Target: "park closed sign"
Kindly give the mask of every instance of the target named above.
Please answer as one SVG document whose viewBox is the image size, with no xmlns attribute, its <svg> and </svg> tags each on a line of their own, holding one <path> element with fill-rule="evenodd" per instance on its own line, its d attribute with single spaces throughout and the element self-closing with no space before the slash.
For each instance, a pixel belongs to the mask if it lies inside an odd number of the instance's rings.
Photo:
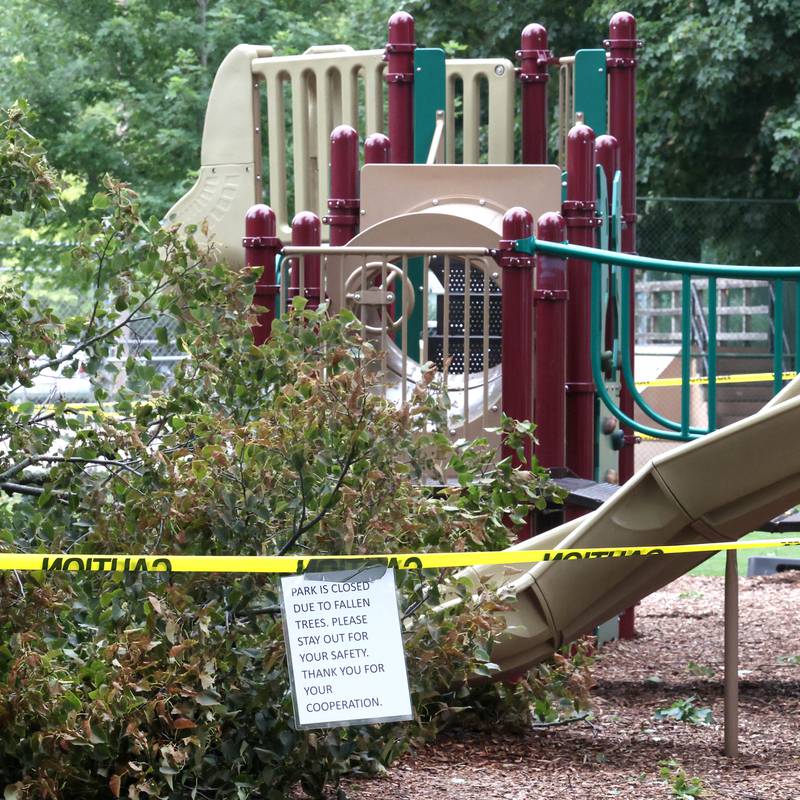
<svg viewBox="0 0 800 800">
<path fill-rule="evenodd" d="M 320 728 L 412 719 L 412 714 L 393 569 L 369 569 L 361 571 L 340 571 L 284 577 L 281 581 L 281 601 L 296 723 L 297 728 Z"/>
</svg>

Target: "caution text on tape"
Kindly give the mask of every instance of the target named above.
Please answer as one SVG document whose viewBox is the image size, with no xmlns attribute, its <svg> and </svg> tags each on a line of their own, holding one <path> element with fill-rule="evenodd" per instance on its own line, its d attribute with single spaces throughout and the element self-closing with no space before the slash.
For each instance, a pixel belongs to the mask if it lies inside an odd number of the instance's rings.
<svg viewBox="0 0 800 800">
<path fill-rule="evenodd" d="M 772 540 L 633 547 L 543 549 L 535 550 L 357 555 L 338 556 L 328 555 L 302 557 L 290 556 L 213 556 L 191 555 L 142 555 L 0 554 L 0 571 L 86 572 L 231 573 L 260 573 L 287 574 L 357 568 L 382 565 L 405 570 L 472 567 L 476 566 L 528 564 L 552 561 L 587 560 L 609 558 L 651 557 L 665 555 L 711 553 L 722 551 L 800 546 L 800 538 L 782 538 Z"/>
</svg>

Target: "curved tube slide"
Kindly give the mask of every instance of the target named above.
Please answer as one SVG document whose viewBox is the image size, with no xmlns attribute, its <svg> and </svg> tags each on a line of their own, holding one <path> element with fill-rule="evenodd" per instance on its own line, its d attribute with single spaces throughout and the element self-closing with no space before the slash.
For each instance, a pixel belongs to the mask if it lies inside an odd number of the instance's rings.
<svg viewBox="0 0 800 800">
<path fill-rule="evenodd" d="M 686 444 L 652 460 L 599 509 L 510 549 L 643 547 L 734 541 L 800 501 L 800 448 L 796 437 L 800 427 L 800 378 L 796 379 L 757 414 Z M 706 554 L 542 562 L 530 565 L 481 567 L 460 572 L 475 581 L 485 581 L 516 596 L 512 611 L 505 612 L 507 628 L 495 648 L 493 659 L 501 666 L 501 675 L 518 672 L 549 657 L 555 650 L 667 584 L 710 556 Z"/>
</svg>

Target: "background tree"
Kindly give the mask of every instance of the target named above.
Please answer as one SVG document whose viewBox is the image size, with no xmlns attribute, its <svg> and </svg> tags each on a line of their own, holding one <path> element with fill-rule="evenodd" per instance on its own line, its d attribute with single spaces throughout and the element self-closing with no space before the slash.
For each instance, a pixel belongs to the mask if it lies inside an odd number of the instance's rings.
<svg viewBox="0 0 800 800">
<path fill-rule="evenodd" d="M 0 77 L 0 100 L 10 104 L 20 93 L 28 97 L 39 115 L 32 126 L 47 146 L 56 167 L 71 175 L 78 195 L 64 224 L 76 221 L 86 211 L 104 173 L 109 171 L 138 186 L 145 212 L 160 216 L 190 186 L 199 162 L 199 142 L 207 95 L 217 66 L 231 46 L 246 40 L 273 44 L 279 53 L 297 53 L 314 44 L 344 40 L 356 47 L 383 47 L 386 20 L 398 4 L 391 0 L 333 0 L 322 5 L 305 0 L 206 0 L 117 2 L 113 0 L 44 0 L 35 4 L 10 0 L 0 23 L 0 56 L 8 66 Z M 794 0 L 720 0 L 689 4 L 672 0 L 633 0 L 625 7 L 636 15 L 644 42 L 639 73 L 639 194 L 795 199 L 800 188 L 800 83 L 793 66 L 800 56 L 800 9 Z M 513 58 L 522 26 L 532 20 L 548 25 L 553 50 L 561 56 L 581 47 L 601 47 L 611 14 L 621 7 L 615 0 L 543 0 L 489 5 L 472 0 L 457 4 L 436 0 L 410 0 L 404 6 L 417 17 L 418 42 L 473 56 L 503 54 Z M 741 218 L 721 217 L 714 240 L 729 244 L 727 255 L 745 257 L 757 241 L 764 252 L 749 255 L 784 262 L 793 257 L 793 243 L 784 244 L 769 229 L 769 208 L 749 208 Z"/>
</svg>

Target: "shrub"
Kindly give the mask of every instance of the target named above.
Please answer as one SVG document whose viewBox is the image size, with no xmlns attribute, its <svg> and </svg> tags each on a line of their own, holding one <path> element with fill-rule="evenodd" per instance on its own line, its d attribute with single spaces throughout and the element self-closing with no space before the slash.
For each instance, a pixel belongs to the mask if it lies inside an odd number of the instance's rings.
<svg viewBox="0 0 800 800">
<path fill-rule="evenodd" d="M 341 554 L 506 547 L 510 538 L 505 522 L 555 495 L 544 471 L 533 465 L 525 472 L 496 457 L 487 440 L 454 444 L 446 437 L 447 401 L 429 371 L 405 407 L 394 406 L 374 390 L 376 355 L 352 314 L 308 310 L 300 299 L 274 326 L 268 344 L 252 345 L 250 300 L 256 276 L 218 264 L 192 240 L 139 217 L 136 194 L 110 179 L 66 264 L 83 281 L 92 304 L 89 315 L 63 320 L 9 286 L 3 290 L 0 393 L 0 542 L 6 551 L 97 553 L 269 554 L 292 551 Z M 0 573 L 0 782 L 9 798 L 281 798 L 298 782 L 310 795 L 320 797 L 344 772 L 376 772 L 416 741 L 432 735 L 471 703 L 469 680 L 492 675 L 491 646 L 501 629 L 502 598 L 485 593 L 474 604 L 465 585 L 455 585 L 466 601 L 448 612 L 430 611 L 453 580 L 447 572 L 400 573 L 398 587 L 406 607 L 405 642 L 415 717 L 410 723 L 360 726 L 324 731 L 294 729 L 275 575 Z M 94 380 L 98 406 L 77 409 L 57 400 L 45 408 L 12 401 L 17 387 L 30 384 L 43 365 L 73 367 L 79 357 Z M 187 356 L 169 377 L 156 370 L 149 353 L 127 356 L 120 343 L 121 333 L 144 317 L 160 323 L 158 340 L 172 336 Z M 515 687 L 483 687 L 475 698 L 505 713 L 526 712 L 535 693 L 584 698 L 583 687 L 539 675 Z M 461 488 L 432 493 L 424 481 L 450 468 L 458 474 Z M 533 435 L 532 425 L 503 420 L 503 429 L 513 447 Z M 107 384 L 124 363 L 113 405 L 107 399 Z"/>
</svg>

